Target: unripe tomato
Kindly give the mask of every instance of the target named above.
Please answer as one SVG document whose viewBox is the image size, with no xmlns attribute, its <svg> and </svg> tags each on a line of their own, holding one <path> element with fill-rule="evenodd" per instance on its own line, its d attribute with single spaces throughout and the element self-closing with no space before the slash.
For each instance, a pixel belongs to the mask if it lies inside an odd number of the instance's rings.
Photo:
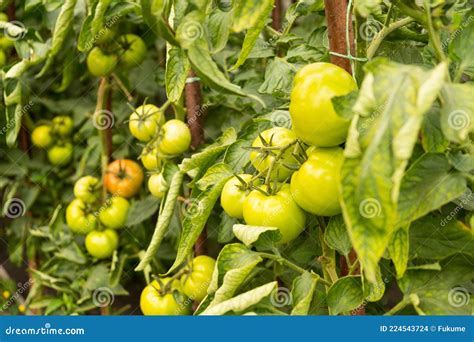
<svg viewBox="0 0 474 342">
<path fill-rule="evenodd" d="M 267 144 L 272 147 L 283 147 L 297 140 L 297 137 L 293 131 L 283 127 L 276 127 L 265 130 L 261 134 L 261 135 Z M 293 147 L 289 147 L 284 153 L 282 157 L 279 161 L 279 165 L 275 165 L 272 171 L 271 176 L 272 180 L 278 177 L 278 180 L 284 180 L 292 174 L 293 170 L 283 165 L 283 163 L 294 165 L 297 163 L 296 159 L 292 156 L 293 151 Z M 263 154 L 258 151 L 253 150 L 250 154 L 250 160 L 253 166 L 260 172 L 266 171 L 270 166 L 275 158 L 275 154 L 278 154 L 278 150 L 273 151 L 274 154 L 269 153 L 267 154 Z M 252 147 L 260 147 L 264 146 L 259 136 L 253 142 Z"/>
<path fill-rule="evenodd" d="M 100 187 L 99 181 L 96 177 L 90 176 L 85 176 L 77 180 L 74 186 L 74 196 L 79 199 L 86 203 L 93 203 L 98 200 L 100 195 L 98 191 Z"/>
<path fill-rule="evenodd" d="M 253 190 L 244 201 L 243 206 L 243 213 L 244 219 L 247 225 L 270 227 L 274 227 L 278 228 L 282 236 L 278 243 L 283 244 L 293 240 L 304 230 L 306 218 L 304 211 L 297 205 L 291 195 L 289 184 L 283 184 L 278 192 L 273 195 L 266 195 L 259 191 Z"/>
<path fill-rule="evenodd" d="M 48 154 L 48 158 L 51 163 L 52 164 L 56 166 L 64 166 L 68 164 L 72 159 L 73 153 L 73 148 L 71 144 L 72 143 L 65 143 L 61 145 L 55 145 L 50 148 L 47 153 Z"/>
<path fill-rule="evenodd" d="M 94 38 L 95 38 L 95 44 L 98 45 L 104 45 L 112 42 L 115 37 L 117 33 L 117 31 L 115 27 L 103 27 L 97 34 Z"/>
<path fill-rule="evenodd" d="M 0 36 L 0 49 L 4 50 L 2 51 L 6 51 L 8 50 L 14 46 L 14 41 L 7 36 Z"/>
<path fill-rule="evenodd" d="M 248 190 L 244 189 L 244 186 L 238 178 L 233 177 L 227 181 L 224 186 L 221 193 L 221 205 L 225 212 L 230 216 L 239 219 L 243 219 L 242 205 L 245 199 L 249 192 Z M 250 181 L 252 179 L 252 175 L 246 174 L 240 174 L 239 177 L 246 182 Z"/>
<path fill-rule="evenodd" d="M 160 169 L 162 164 L 162 159 L 161 161 L 160 154 L 161 154 L 158 148 L 155 148 L 150 151 L 144 150 L 140 158 L 143 165 L 146 169 L 151 171 Z"/>
<path fill-rule="evenodd" d="M 324 148 L 310 147 L 307 152 L 308 160 L 302 164 L 299 170 L 294 173 L 291 180 L 291 192 L 293 197 L 297 204 L 305 210 L 313 214 L 321 216 L 332 216 L 341 212 L 339 197 L 340 170 L 343 162 L 343 149 L 339 147 L 329 148 Z"/>
<path fill-rule="evenodd" d="M 148 186 L 150 193 L 154 196 L 158 198 L 162 198 L 168 189 L 168 185 L 161 172 L 160 174 L 155 174 L 151 175 L 148 181 Z"/>
<path fill-rule="evenodd" d="M 0 21 L 7 22 L 9 21 L 8 15 L 6 13 L 0 12 Z"/>
<path fill-rule="evenodd" d="M 163 123 L 165 119 L 163 114 L 157 106 L 150 104 L 146 104 L 141 106 L 140 106 L 130 115 L 129 122 L 129 128 L 132 135 L 139 140 L 146 142 L 151 140 L 158 132 L 159 126 Z"/>
<path fill-rule="evenodd" d="M 88 233 L 85 239 L 85 243 L 86 249 L 90 255 L 98 259 L 103 259 L 111 257 L 113 253 L 118 247 L 119 237 L 115 230 L 109 229 L 105 229 L 107 230 L 101 231 L 94 230 Z"/>
<path fill-rule="evenodd" d="M 34 129 L 31 136 L 32 142 L 35 146 L 42 148 L 46 148 L 50 146 L 52 144 L 53 140 L 52 136 L 51 135 L 51 127 L 47 125 L 40 125 Z"/>
<path fill-rule="evenodd" d="M 134 161 L 126 159 L 119 160 L 116 160 L 108 165 L 104 182 L 106 188 L 112 195 L 128 198 L 132 197 L 139 192 L 144 177 L 143 172 L 139 165 Z"/>
<path fill-rule="evenodd" d="M 159 149 L 165 154 L 172 155 L 178 155 L 183 153 L 189 148 L 191 141 L 191 133 L 188 127 L 185 123 L 177 119 L 173 119 L 166 122 L 162 127 L 162 137 L 159 145 Z"/>
<path fill-rule="evenodd" d="M 190 308 L 192 301 L 187 301 L 182 294 L 180 284 L 178 280 L 174 280 L 168 291 L 161 288 L 160 284 L 156 279 L 143 289 L 140 298 L 140 306 L 141 310 L 144 315 L 187 315 L 191 312 Z M 164 288 L 166 288 L 171 278 L 161 279 Z"/>
<path fill-rule="evenodd" d="M 99 47 L 94 47 L 89 53 L 87 59 L 87 65 L 89 70 L 91 74 L 97 77 L 101 77 L 106 76 L 113 72 L 118 62 L 118 57 L 114 54 L 107 54 Z"/>
<path fill-rule="evenodd" d="M 124 226 L 127 219 L 129 209 L 130 205 L 128 201 L 124 198 L 120 197 L 112 197 L 105 202 L 107 202 L 99 211 L 99 219 L 103 225 L 109 228 L 116 229 L 120 228 Z"/>
<path fill-rule="evenodd" d="M 119 43 L 121 47 L 120 56 L 120 62 L 125 68 L 129 68 L 137 66 L 142 63 L 146 56 L 147 48 L 143 40 L 139 36 L 132 34 L 126 34 L 119 37 Z"/>
<path fill-rule="evenodd" d="M 66 137 L 70 135 L 72 133 L 74 124 L 73 119 L 67 116 L 58 116 L 52 119 L 52 131 L 62 137 Z"/>
<path fill-rule="evenodd" d="M 81 234 L 86 234 L 90 232 L 96 228 L 97 224 L 97 218 L 91 213 L 87 212 L 86 204 L 80 199 L 76 198 L 69 204 L 66 210 L 66 222 L 69 227 L 74 233 Z"/>
<path fill-rule="evenodd" d="M 357 89 L 357 85 L 352 76 L 343 69 L 331 63 L 326 63 L 320 62 L 307 65 L 298 71 L 294 79 L 290 100 L 291 100 L 289 108 L 292 120 L 293 129 L 298 137 L 308 144 L 324 147 L 336 146 L 345 141 L 350 122 L 338 116 L 333 107 L 331 99 L 336 96 L 341 96 Z"/>
<path fill-rule="evenodd" d="M 2 67 L 5 66 L 7 62 L 7 58 L 5 52 L 2 50 L 0 50 L 0 68 L 4 68 Z"/>
<path fill-rule="evenodd" d="M 211 282 L 212 277 L 216 261 L 212 257 L 201 255 L 194 258 L 191 263 L 188 267 L 188 273 L 183 275 L 181 279 L 181 283 L 184 293 L 190 298 L 197 301 L 202 301 L 207 294 L 208 288 Z"/>
</svg>

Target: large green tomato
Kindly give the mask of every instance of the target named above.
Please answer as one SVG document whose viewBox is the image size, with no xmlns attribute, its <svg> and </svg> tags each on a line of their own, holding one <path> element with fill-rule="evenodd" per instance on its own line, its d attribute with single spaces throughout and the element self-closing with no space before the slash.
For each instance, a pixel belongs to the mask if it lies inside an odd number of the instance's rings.
<svg viewBox="0 0 474 342">
<path fill-rule="evenodd" d="M 343 149 L 339 147 L 325 148 L 310 147 L 307 151 L 308 160 L 302 164 L 299 170 L 294 173 L 291 180 L 291 192 L 293 197 L 297 204 L 305 210 L 313 214 L 321 216 L 332 216 L 341 212 L 339 197 L 340 170 L 343 162 Z"/>
<path fill-rule="evenodd" d="M 66 210 L 66 222 L 69 227 L 74 233 L 81 234 L 86 234 L 90 232 L 96 228 L 97 224 L 97 220 L 96 216 L 89 212 L 88 214 L 86 204 L 80 199 L 76 198 L 69 204 Z"/>
<path fill-rule="evenodd" d="M 188 267 L 188 273 L 183 275 L 181 279 L 181 282 L 184 294 L 186 294 L 190 298 L 197 301 L 202 301 L 207 294 L 207 291 L 211 281 L 216 261 L 212 258 L 208 256 L 202 255 L 194 258 L 191 263 Z"/>
<path fill-rule="evenodd" d="M 120 56 L 120 63 L 124 68 L 129 68 L 137 66 L 142 63 L 146 56 L 147 48 L 143 40 L 139 36 L 132 34 L 126 34 L 121 36 L 120 36 L 118 40 L 121 47 Z"/>
<path fill-rule="evenodd" d="M 161 154 L 158 148 L 155 148 L 150 151 L 146 150 L 145 151 L 146 147 L 142 153 L 140 158 L 143 165 L 147 170 L 153 171 L 158 170 L 160 169 L 162 164 L 162 160 L 160 157 Z"/>
<path fill-rule="evenodd" d="M 350 122 L 339 117 L 334 110 L 331 99 L 336 96 L 341 96 L 357 89 L 357 85 L 351 75 L 341 68 L 333 64 L 320 62 L 307 65 L 298 71 L 294 79 L 290 100 L 291 100 L 289 108 L 292 120 L 293 129 L 298 137 L 308 144 L 324 147 L 329 147 L 338 145 L 345 141 Z"/>
<path fill-rule="evenodd" d="M 0 51 L 0 68 L 4 68 L 2 67 L 5 66 L 7 62 L 7 58 L 5 52 L 1 50 Z"/>
<path fill-rule="evenodd" d="M 298 206 L 292 197 L 289 184 L 282 184 L 280 189 L 275 195 L 266 195 L 260 191 L 254 190 L 248 195 L 243 204 L 243 213 L 244 219 L 247 225 L 270 227 L 274 227 L 278 228 L 282 236 L 278 243 L 283 244 L 293 240 L 304 230 L 306 218 L 304 211 Z"/>
<path fill-rule="evenodd" d="M 165 289 L 169 286 L 168 292 L 161 288 L 160 283 L 156 280 L 153 281 L 143 289 L 140 298 L 140 306 L 141 310 L 144 315 L 187 315 L 191 312 L 190 307 L 193 301 L 186 300 L 182 294 L 180 284 L 178 280 L 174 280 L 171 286 L 167 285 L 172 278 L 163 278 L 161 281 Z"/>
<path fill-rule="evenodd" d="M 72 159 L 73 153 L 73 146 L 69 143 L 65 143 L 61 145 L 55 145 L 50 148 L 47 153 L 49 161 L 54 165 L 57 166 L 64 166 L 68 164 Z"/>
<path fill-rule="evenodd" d="M 6 51 L 13 47 L 14 46 L 14 42 L 13 40 L 6 36 L 0 36 L 0 49 Z"/>
<path fill-rule="evenodd" d="M 159 108 L 151 104 L 146 104 L 141 106 L 140 106 L 130 115 L 129 122 L 129 128 L 132 135 L 139 140 L 145 142 L 149 141 L 158 133 L 158 129 L 161 124 L 164 123 L 165 118 L 162 112 Z"/>
<path fill-rule="evenodd" d="M 52 144 L 53 140 L 52 136 L 51 135 L 51 127 L 47 125 L 40 125 L 34 129 L 31 136 L 32 142 L 35 146 L 42 148 L 46 148 L 50 146 Z"/>
<path fill-rule="evenodd" d="M 148 186 L 150 193 L 154 196 L 158 198 L 162 198 L 168 189 L 168 185 L 161 172 L 160 174 L 155 174 L 151 175 L 148 181 Z"/>
<path fill-rule="evenodd" d="M 162 127 L 162 135 L 161 140 L 159 145 L 159 149 L 165 154 L 172 155 L 178 155 L 183 153 L 189 148 L 191 141 L 191 133 L 188 127 L 185 123 L 177 119 L 173 119 L 166 122 Z"/>
<path fill-rule="evenodd" d="M 297 140 L 297 137 L 293 131 L 283 127 L 276 127 L 265 130 L 261 134 L 261 135 L 267 144 L 272 147 L 283 147 Z M 278 180 L 285 180 L 292 174 L 293 170 L 283 165 L 284 164 L 289 164 L 294 165 L 298 163 L 292 154 L 294 148 L 290 146 L 284 153 L 282 157 L 279 161 L 279 165 L 275 165 L 272 171 L 271 176 L 272 179 L 278 178 Z M 250 154 L 250 160 L 253 166 L 260 172 L 265 172 L 270 166 L 275 158 L 275 154 L 279 154 L 277 150 L 267 154 L 263 154 L 258 151 L 253 150 Z M 259 136 L 253 142 L 252 147 L 262 147 L 263 143 Z"/>
<path fill-rule="evenodd" d="M 74 193 L 75 197 L 80 199 L 86 203 L 93 203 L 98 201 L 100 195 L 99 191 L 100 187 L 99 181 L 96 177 L 90 176 L 85 176 L 77 180 L 74 186 Z"/>
<path fill-rule="evenodd" d="M 112 197 L 105 202 L 107 202 L 99 211 L 99 219 L 102 224 L 108 228 L 117 229 L 123 227 L 127 219 L 128 212 L 130 205 L 126 199 L 122 197 Z"/>
<path fill-rule="evenodd" d="M 233 177 L 227 181 L 222 190 L 221 195 L 221 205 L 225 212 L 230 216 L 239 219 L 243 219 L 242 205 L 249 192 L 248 190 L 244 189 L 244 186 L 238 178 Z M 252 175 L 246 174 L 240 174 L 239 177 L 246 182 L 250 181 L 252 179 Z"/>
<path fill-rule="evenodd" d="M 52 119 L 52 131 L 62 137 L 66 137 L 70 135 L 72 133 L 74 124 L 73 119 L 67 116 L 58 116 Z"/>
<path fill-rule="evenodd" d="M 107 229 L 103 231 L 94 230 L 88 233 L 85 239 L 85 243 L 86 249 L 90 255 L 98 259 L 103 259 L 111 257 L 114 251 L 117 249 L 119 240 L 118 235 L 113 229 Z"/>
<path fill-rule="evenodd" d="M 101 77 L 106 76 L 113 72 L 118 62 L 118 56 L 114 54 L 108 54 L 103 51 L 100 47 L 94 47 L 88 55 L 87 60 L 87 65 L 89 70 L 91 74 L 97 77 Z"/>
</svg>

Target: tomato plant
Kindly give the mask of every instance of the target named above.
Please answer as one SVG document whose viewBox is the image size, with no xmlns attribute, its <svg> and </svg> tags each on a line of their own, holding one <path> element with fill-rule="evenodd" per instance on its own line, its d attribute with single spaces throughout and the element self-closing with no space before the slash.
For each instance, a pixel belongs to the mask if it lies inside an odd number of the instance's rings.
<svg viewBox="0 0 474 342">
<path fill-rule="evenodd" d="M 58 315 L 107 314 L 184 315 L 393 315 L 466 315 L 471 313 L 474 246 L 472 227 L 474 220 L 474 99 L 472 42 L 474 38 L 474 9 L 465 0 L 383 1 L 377 0 L 335 1 L 324 0 L 146 1 L 11 0 L 0 3 L 0 89 L 2 93 L 0 123 L 0 203 L 2 208 L 0 285 L 3 298 L 18 292 L 19 279 L 29 279 L 28 286 L 5 313 Z M 104 304 L 97 301 L 97 291 L 106 289 L 113 300 Z M 2 275 L 15 268 L 21 274 Z"/>
</svg>

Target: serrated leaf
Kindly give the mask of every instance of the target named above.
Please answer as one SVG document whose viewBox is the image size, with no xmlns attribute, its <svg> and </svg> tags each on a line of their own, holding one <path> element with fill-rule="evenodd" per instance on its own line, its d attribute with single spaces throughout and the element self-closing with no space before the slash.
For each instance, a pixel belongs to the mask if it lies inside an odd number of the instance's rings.
<svg viewBox="0 0 474 342">
<path fill-rule="evenodd" d="M 206 23 L 208 34 L 210 40 L 211 46 L 211 53 L 216 53 L 224 49 L 226 45 L 229 36 L 230 26 L 232 22 L 232 12 L 228 11 L 226 12 L 221 10 L 215 7 L 211 12 L 207 18 Z"/>
<path fill-rule="evenodd" d="M 388 248 L 389 255 L 393 262 L 396 270 L 397 278 L 399 278 L 403 276 L 407 268 L 409 256 L 409 237 L 408 233 L 409 229 L 409 226 L 405 226 L 397 229 L 394 233 L 389 243 Z"/>
<path fill-rule="evenodd" d="M 327 244 L 332 248 L 336 250 L 343 255 L 348 255 L 352 248 L 352 246 L 342 215 L 337 215 L 331 217 L 327 227 L 324 233 L 324 239 Z"/>
<path fill-rule="evenodd" d="M 166 87 L 166 91 L 168 99 L 173 102 L 178 102 L 182 94 L 188 74 L 190 68 L 190 64 L 187 58 L 185 52 L 181 48 L 177 47 L 171 47 L 168 52 L 168 57 L 166 65 L 165 79 Z"/>
<path fill-rule="evenodd" d="M 288 98 L 291 90 L 293 78 L 295 71 L 293 67 L 289 63 L 284 60 L 277 57 L 271 61 L 267 67 L 265 73 L 265 77 L 264 81 L 261 85 L 258 90 L 260 93 L 264 93 L 284 98 Z"/>
<path fill-rule="evenodd" d="M 220 303 L 207 307 L 200 315 L 222 315 L 229 312 L 239 313 L 254 305 L 259 303 L 263 299 L 271 295 L 273 291 L 277 288 L 278 284 L 276 281 L 258 287 L 244 293 L 237 295 L 237 296 Z"/>
</svg>

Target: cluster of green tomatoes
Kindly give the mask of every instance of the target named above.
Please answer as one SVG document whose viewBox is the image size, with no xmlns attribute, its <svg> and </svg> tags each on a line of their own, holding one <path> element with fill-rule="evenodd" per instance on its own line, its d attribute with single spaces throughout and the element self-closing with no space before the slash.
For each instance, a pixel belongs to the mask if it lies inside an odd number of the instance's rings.
<svg viewBox="0 0 474 342">
<path fill-rule="evenodd" d="M 73 155 L 73 146 L 71 142 L 74 124 L 73 120 L 68 116 L 55 116 L 50 123 L 42 124 L 34 128 L 31 135 L 32 143 L 39 148 L 46 149 L 48 158 L 51 164 L 55 166 L 65 166 L 71 162 Z"/>
<path fill-rule="evenodd" d="M 151 194 L 158 198 L 162 198 L 168 188 L 167 184 L 162 171 L 166 161 L 184 153 L 188 150 L 191 143 L 191 133 L 188 126 L 182 121 L 177 119 L 172 119 L 165 122 L 164 111 L 153 104 L 144 104 L 136 108 L 129 118 L 129 128 L 132 135 L 140 141 L 147 143 L 141 154 L 140 158 L 143 165 L 150 173 L 148 184 L 148 188 Z"/>
<path fill-rule="evenodd" d="M 306 66 L 299 70 L 295 77 L 291 94 L 290 111 L 292 122 L 292 129 L 281 127 L 274 127 L 262 132 L 253 142 L 250 154 L 250 162 L 256 170 L 254 174 L 242 174 L 234 176 L 224 186 L 221 195 L 221 206 L 229 216 L 244 220 L 248 226 L 277 227 L 281 235 L 280 244 L 288 243 L 293 240 L 304 230 L 306 221 L 306 212 L 320 216 L 332 216 L 341 213 L 339 190 L 340 171 L 343 161 L 343 150 L 340 146 L 345 140 L 350 122 L 340 117 L 335 113 L 331 99 L 335 96 L 341 96 L 356 90 L 357 86 L 351 75 L 341 68 L 329 63 L 315 63 Z"/>
<path fill-rule="evenodd" d="M 97 178 L 93 176 L 85 176 L 76 181 L 74 188 L 75 199 L 71 201 L 66 210 L 66 223 L 74 234 L 85 235 L 85 247 L 89 254 L 98 259 L 109 258 L 118 247 L 119 243 L 119 237 L 117 231 L 125 226 L 130 206 L 128 199 L 139 192 L 143 179 L 143 173 L 139 165 L 131 160 L 122 159 L 114 161 L 108 165 L 103 183 Z M 104 187 L 108 194 L 104 196 L 103 191 Z"/>
</svg>

